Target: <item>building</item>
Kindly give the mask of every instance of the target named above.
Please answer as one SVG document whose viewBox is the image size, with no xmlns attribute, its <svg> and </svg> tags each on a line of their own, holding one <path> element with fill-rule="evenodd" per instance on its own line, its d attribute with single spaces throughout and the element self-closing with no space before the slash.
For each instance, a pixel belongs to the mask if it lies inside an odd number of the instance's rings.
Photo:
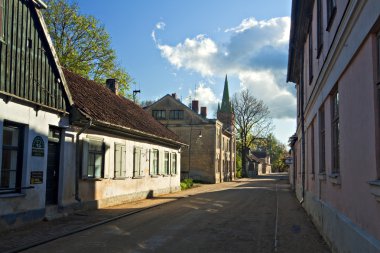
<svg viewBox="0 0 380 253">
<path fill-rule="evenodd" d="M 71 148 L 67 148 L 65 160 L 72 161 L 63 180 L 70 183 L 62 198 L 65 205 L 78 201 L 87 207 L 103 207 L 180 190 L 180 162 L 181 158 L 180 151 L 183 145 L 175 134 L 163 126 L 139 106 L 127 99 L 117 95 L 118 86 L 115 79 L 107 79 L 107 87 L 86 79 L 67 70 L 63 70 L 73 100 L 73 104 L 70 114 L 70 126 L 66 131 L 66 144 Z"/>
<path fill-rule="evenodd" d="M 270 174 L 271 172 L 270 156 L 264 151 L 255 150 L 249 150 L 247 156 L 246 175 L 248 175 L 248 177 L 254 177 L 260 175 Z"/>
<path fill-rule="evenodd" d="M 116 80 L 109 79 L 107 85 L 110 89 L 61 68 L 39 9 L 47 6 L 40 0 L 29 1 L 9 0 L 6 5 L 0 0 L 0 28 L 6 27 L 0 31 L 0 166 L 0 231 L 19 226 L 35 221 L 62 215 L 78 208 L 97 208 L 180 190 L 180 148 L 187 145 L 180 142 L 177 136 L 158 122 L 141 108 L 132 102 L 116 94 L 117 84 Z M 18 18 L 13 18 L 17 12 Z"/>
<path fill-rule="evenodd" d="M 359 1 L 337 0 L 323 0 L 309 1 L 293 0 L 292 11 L 287 80 L 296 83 L 298 104 L 297 115 L 297 130 L 295 135 L 291 137 L 290 142 L 292 149 L 293 164 L 290 175 L 297 196 L 323 236 L 335 252 L 380 252 L 380 143 L 379 99 L 380 61 L 380 2 L 376 0 Z"/>
<path fill-rule="evenodd" d="M 207 119 L 207 107 L 200 107 L 201 111 L 199 115 L 199 101 L 193 99 L 191 109 L 179 101 L 175 94 L 165 96 L 144 109 L 164 125 L 178 135 L 181 141 L 189 145 L 188 149 L 181 152 L 181 172 L 182 178 L 190 177 L 204 182 L 215 183 L 226 181 L 232 181 L 235 177 L 236 165 L 236 139 L 234 131 L 233 113 L 232 112 L 228 94 L 228 82 L 226 76 L 222 106 L 218 112 L 218 119 Z"/>
<path fill-rule="evenodd" d="M 67 89 L 64 76 L 61 70 L 39 9 L 45 8 L 45 4 L 38 0 L 32 1 L 10 0 L 4 6 L 4 1 L 0 1 L 0 124 L 0 230 L 43 218 L 47 207 L 56 201 L 56 195 L 61 191 L 56 187 L 61 172 L 55 169 L 55 164 L 61 164 L 61 168 L 65 167 L 67 162 L 63 158 L 61 150 L 65 149 L 64 137 L 66 129 L 69 125 L 68 109 L 72 101 Z M 18 18 L 13 18 L 12 13 L 18 13 Z"/>
</svg>

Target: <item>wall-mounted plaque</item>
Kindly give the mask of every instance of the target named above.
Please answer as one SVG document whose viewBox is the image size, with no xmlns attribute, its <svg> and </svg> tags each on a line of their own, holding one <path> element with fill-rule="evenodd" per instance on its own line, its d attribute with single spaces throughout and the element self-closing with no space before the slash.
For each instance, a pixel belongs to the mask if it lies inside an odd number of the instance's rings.
<svg viewBox="0 0 380 253">
<path fill-rule="evenodd" d="M 32 146 L 32 156 L 39 156 L 43 157 L 44 155 L 44 142 L 41 136 L 37 136 L 33 139 Z"/>
<path fill-rule="evenodd" d="M 30 180 L 30 184 L 42 184 L 43 182 L 43 171 L 32 171 L 31 174 Z"/>
</svg>

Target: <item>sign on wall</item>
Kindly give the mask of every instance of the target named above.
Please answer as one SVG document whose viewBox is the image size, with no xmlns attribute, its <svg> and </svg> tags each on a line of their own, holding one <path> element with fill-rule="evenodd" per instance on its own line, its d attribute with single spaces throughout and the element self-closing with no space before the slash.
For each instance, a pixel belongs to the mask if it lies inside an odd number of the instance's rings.
<svg viewBox="0 0 380 253">
<path fill-rule="evenodd" d="M 44 155 L 44 142 L 41 136 L 37 136 L 33 139 L 32 146 L 32 156 L 38 156 L 43 157 Z"/>
<path fill-rule="evenodd" d="M 42 184 L 43 182 L 43 171 L 32 171 L 31 174 L 30 180 L 30 184 Z"/>
</svg>

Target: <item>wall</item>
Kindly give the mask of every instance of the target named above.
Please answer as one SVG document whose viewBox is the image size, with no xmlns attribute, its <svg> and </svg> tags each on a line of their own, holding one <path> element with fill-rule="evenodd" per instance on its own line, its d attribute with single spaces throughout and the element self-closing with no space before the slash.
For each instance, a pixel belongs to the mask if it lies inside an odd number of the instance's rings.
<svg viewBox="0 0 380 253">
<path fill-rule="evenodd" d="M 46 178 L 47 153 L 48 141 L 49 125 L 62 127 L 64 128 L 68 126 L 68 118 L 59 116 L 55 114 L 40 110 L 37 113 L 33 108 L 10 101 L 7 105 L 3 100 L 0 100 L 0 143 L 2 143 L 3 128 L 4 120 L 10 121 L 25 125 L 23 162 L 21 187 L 33 186 L 33 189 L 22 189 L 21 193 L 5 194 L 0 194 L 0 230 L 5 229 L 11 226 L 16 226 L 20 224 L 42 218 L 45 213 L 45 200 Z M 32 156 L 31 147 L 33 139 L 37 136 L 41 136 L 45 144 L 44 157 Z M 31 171 L 42 171 L 44 176 L 43 180 L 43 184 L 30 185 L 30 175 Z M 1 161 L 2 152 L 0 152 L 0 165 Z"/>
<path fill-rule="evenodd" d="M 180 190 L 180 173 L 181 155 L 179 149 L 170 148 L 164 146 L 117 136 L 96 131 L 90 128 L 80 135 L 80 140 L 93 138 L 102 139 L 106 147 L 104 157 L 104 177 L 95 179 L 91 178 L 83 178 L 79 180 L 79 195 L 83 205 L 89 208 L 99 208 L 119 204 L 130 201 L 178 191 Z M 126 150 L 126 177 L 121 179 L 115 179 L 114 174 L 115 144 L 125 144 Z M 177 174 L 164 175 L 163 169 L 164 163 L 164 152 L 177 153 Z M 141 162 L 142 176 L 138 178 L 133 178 L 133 156 L 135 147 L 142 148 Z M 159 175 L 155 176 L 150 176 L 150 151 L 153 149 L 159 149 Z M 64 169 L 67 173 L 66 178 L 68 185 L 74 185 L 75 171 L 70 165 Z M 72 186 L 64 191 L 63 203 L 70 203 L 73 199 L 73 195 Z M 70 146 L 66 152 L 71 154 L 75 152 L 75 146 Z M 72 127 L 66 135 L 76 136 L 76 133 Z"/>
</svg>

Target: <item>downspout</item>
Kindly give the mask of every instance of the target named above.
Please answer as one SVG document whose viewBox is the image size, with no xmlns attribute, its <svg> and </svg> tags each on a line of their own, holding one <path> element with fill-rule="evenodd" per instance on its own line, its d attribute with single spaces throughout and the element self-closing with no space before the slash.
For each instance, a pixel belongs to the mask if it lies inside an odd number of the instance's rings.
<svg viewBox="0 0 380 253">
<path fill-rule="evenodd" d="M 306 169 L 305 162 L 305 133 L 304 114 L 304 75 L 303 71 L 304 61 L 304 54 L 302 50 L 301 57 L 301 67 L 302 65 L 300 84 L 300 92 L 301 98 L 300 96 L 301 116 L 301 142 L 302 170 L 301 174 L 302 178 L 302 198 L 300 201 L 301 205 L 303 203 L 305 195 L 305 167 Z"/>
<path fill-rule="evenodd" d="M 79 170 L 81 158 L 80 160 L 80 151 L 79 140 L 80 142 L 79 136 L 85 131 L 92 126 L 92 120 L 90 119 L 86 125 L 76 134 L 76 169 L 75 188 L 75 200 L 79 202 L 81 202 L 81 200 L 79 196 L 79 184 L 80 170 Z"/>
</svg>

